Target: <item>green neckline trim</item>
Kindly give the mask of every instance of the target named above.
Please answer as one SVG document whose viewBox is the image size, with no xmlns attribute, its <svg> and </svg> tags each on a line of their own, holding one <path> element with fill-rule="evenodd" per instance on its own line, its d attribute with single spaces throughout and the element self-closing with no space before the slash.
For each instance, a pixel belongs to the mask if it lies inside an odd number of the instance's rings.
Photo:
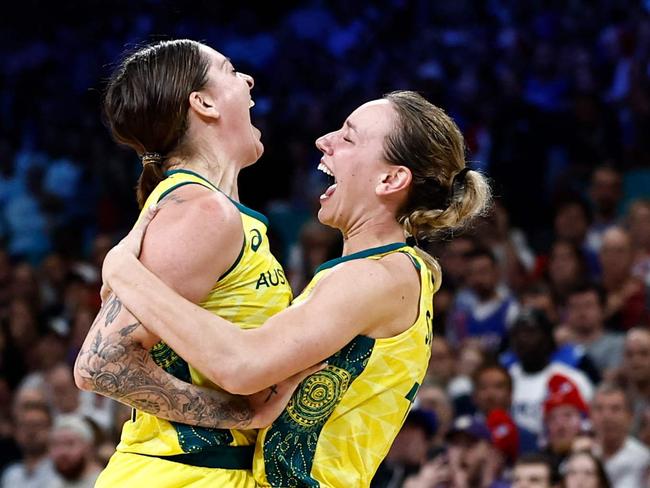
<svg viewBox="0 0 650 488">
<path fill-rule="evenodd" d="M 221 191 L 217 187 L 206 178 L 199 174 L 193 171 L 184 169 L 177 169 L 175 170 L 168 170 L 164 172 L 165 176 L 171 176 L 175 174 L 188 174 L 197 177 L 206 183 L 212 188 L 216 190 Z"/>
<path fill-rule="evenodd" d="M 205 182 L 211 187 L 225 195 L 237 208 L 241 212 L 260 221 L 268 228 L 269 224 L 268 218 L 263 214 L 248 207 L 236 201 L 224 193 L 222 191 L 203 176 L 193 171 L 185 169 L 178 169 L 174 170 L 169 170 L 165 172 L 166 177 L 174 174 L 181 173 L 192 175 L 200 179 Z"/>
<path fill-rule="evenodd" d="M 400 249 L 407 246 L 407 244 L 403 242 L 397 242 L 395 243 L 389 244 L 368 249 L 330 260 L 320 265 L 316 270 L 314 274 L 316 274 L 323 270 L 333 267 L 341 263 L 357 259 L 367 258 L 374 255 L 386 253 Z"/>
</svg>

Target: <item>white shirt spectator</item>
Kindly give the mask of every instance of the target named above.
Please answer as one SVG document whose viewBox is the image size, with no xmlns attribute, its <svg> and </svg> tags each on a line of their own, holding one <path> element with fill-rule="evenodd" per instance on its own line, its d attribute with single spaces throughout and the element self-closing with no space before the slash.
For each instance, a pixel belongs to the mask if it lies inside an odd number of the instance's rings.
<svg viewBox="0 0 650 488">
<path fill-rule="evenodd" d="M 22 462 L 15 463 L 7 467 L 3 473 L 0 483 L 0 488 L 43 488 L 54 482 L 60 480 L 53 466 L 52 461 L 46 458 L 38 464 L 32 472 L 28 472 L 25 466 Z"/>
<path fill-rule="evenodd" d="M 617 488 L 639 488 L 644 486 L 645 475 L 650 467 L 650 450 L 638 441 L 632 437 L 628 436 L 622 448 L 605 462 L 605 468 L 612 485 Z"/>
<path fill-rule="evenodd" d="M 590 381 L 581 371 L 559 362 L 551 362 L 547 367 L 536 373 L 531 374 L 524 372 L 520 364 L 516 363 L 511 366 L 509 370 L 513 383 L 512 411 L 515 423 L 538 435 L 542 432 L 543 424 L 543 403 L 547 395 L 549 378 L 553 375 L 558 374 L 566 376 L 576 384 L 584 401 L 589 402 L 593 395 L 593 387 Z"/>
</svg>

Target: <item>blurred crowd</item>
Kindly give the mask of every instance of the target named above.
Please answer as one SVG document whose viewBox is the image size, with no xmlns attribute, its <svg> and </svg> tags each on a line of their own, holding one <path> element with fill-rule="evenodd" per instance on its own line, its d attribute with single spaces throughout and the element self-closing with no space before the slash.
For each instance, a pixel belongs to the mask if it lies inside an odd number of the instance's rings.
<svg viewBox="0 0 650 488">
<path fill-rule="evenodd" d="M 333 2 L 314 0 L 243 9 L 226 2 L 42 2 L 27 0 L 0 21 L 0 350 L 0 487 L 89 487 L 114 448 L 129 409 L 75 387 L 70 368 L 98 309 L 102 257 L 126 231 L 137 216 L 133 187 L 141 166 L 134 154 L 115 146 L 101 122 L 102 84 L 126 48 L 166 36 L 200 39 L 231 57 L 236 68 L 255 76 L 253 120 L 262 131 L 267 151 L 259 164 L 241 176 L 241 200 L 271 217 L 272 241 L 297 293 L 320 263 L 341 253 L 341 237 L 314 221 L 314 208 L 326 183 L 316 168 L 315 137 L 336 128 L 356 105 L 394 89 L 417 89 L 452 115 L 465 135 L 470 165 L 491 177 L 497 198 L 492 213 L 465 231 L 424 244 L 442 263 L 444 280 L 435 300 L 435 334 L 429 371 L 405 425 L 372 484 L 377 487 L 646 487 L 650 456 L 650 2 L 621 0 L 514 1 L 500 0 Z"/>
</svg>

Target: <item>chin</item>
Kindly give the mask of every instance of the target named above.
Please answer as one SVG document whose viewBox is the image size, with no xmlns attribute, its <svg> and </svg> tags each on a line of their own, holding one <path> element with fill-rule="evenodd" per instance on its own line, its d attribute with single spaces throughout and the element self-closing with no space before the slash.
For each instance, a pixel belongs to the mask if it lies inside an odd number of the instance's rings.
<svg viewBox="0 0 650 488">
<path fill-rule="evenodd" d="M 245 159 L 247 162 L 242 167 L 247 167 L 252 165 L 256 163 L 262 156 L 264 151 L 264 147 L 262 143 L 258 141 L 254 148 L 251 152 L 250 156 Z"/>
<path fill-rule="evenodd" d="M 336 225 L 332 216 L 327 214 L 327 212 L 321 207 L 319 211 L 318 210 L 317 218 L 320 223 L 329 227 L 331 227 L 340 230 L 340 227 Z"/>
</svg>

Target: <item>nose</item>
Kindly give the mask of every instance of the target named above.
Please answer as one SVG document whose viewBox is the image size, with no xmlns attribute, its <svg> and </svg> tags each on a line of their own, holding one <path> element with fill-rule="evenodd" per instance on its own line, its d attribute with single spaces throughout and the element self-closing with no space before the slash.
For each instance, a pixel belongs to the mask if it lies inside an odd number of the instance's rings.
<svg viewBox="0 0 650 488">
<path fill-rule="evenodd" d="M 331 153 L 331 141 L 330 141 L 332 133 L 319 137 L 315 142 L 316 148 L 325 154 L 330 155 Z"/>
<path fill-rule="evenodd" d="M 240 76 L 246 81 L 249 86 L 249 89 L 252 89 L 254 86 L 254 81 L 253 77 L 247 74 L 243 73 L 239 73 Z"/>
</svg>

